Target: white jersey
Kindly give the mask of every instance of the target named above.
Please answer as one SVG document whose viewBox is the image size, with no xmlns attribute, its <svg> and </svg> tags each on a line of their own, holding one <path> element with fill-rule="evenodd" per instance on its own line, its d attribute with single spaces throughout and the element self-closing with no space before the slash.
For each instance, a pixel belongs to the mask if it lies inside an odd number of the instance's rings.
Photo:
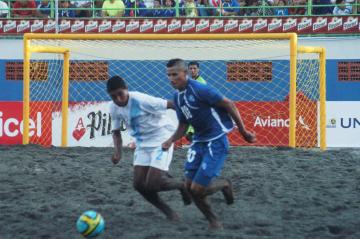
<svg viewBox="0 0 360 239">
<path fill-rule="evenodd" d="M 127 105 L 123 107 L 119 107 L 113 101 L 110 106 L 110 112 L 112 120 L 112 129 L 117 130 L 121 128 L 121 123 L 124 122 L 126 129 L 130 131 L 130 135 L 135 138 L 137 147 L 158 147 L 173 134 L 176 129 L 174 122 L 166 115 L 167 105 L 167 101 L 163 99 L 144 94 L 139 92 L 129 91 L 129 100 Z"/>
</svg>

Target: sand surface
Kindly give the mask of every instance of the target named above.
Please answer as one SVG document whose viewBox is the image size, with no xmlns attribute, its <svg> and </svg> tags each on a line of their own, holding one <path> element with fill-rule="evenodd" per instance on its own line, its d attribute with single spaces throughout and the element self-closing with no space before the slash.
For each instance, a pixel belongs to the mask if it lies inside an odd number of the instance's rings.
<svg viewBox="0 0 360 239">
<path fill-rule="evenodd" d="M 209 197 L 214 209 L 226 228 L 220 232 L 208 232 L 206 221 L 194 205 L 184 207 L 177 191 L 160 193 L 181 216 L 181 221 L 177 223 L 169 222 L 161 214 L 132 189 L 132 150 L 125 150 L 123 162 L 115 166 L 110 162 L 111 148 L 46 148 L 31 146 L 0 146 L 0 239 L 20 239 L 31 238 L 38 239 L 55 238 L 70 239 L 82 238 L 76 231 L 75 223 L 79 215 L 84 211 L 91 209 L 101 212 L 106 222 L 106 231 L 99 238 L 123 239 L 188 238 L 286 238 L 290 239 L 303 238 L 360 238 L 360 149 L 333 149 L 323 153 L 316 150 L 298 150 L 259 148 L 232 148 L 222 175 L 233 180 L 236 201 L 229 207 L 224 202 L 222 194 L 218 193 Z M 182 171 L 186 150 L 176 150 L 170 173 L 175 177 L 182 177 Z"/>
</svg>

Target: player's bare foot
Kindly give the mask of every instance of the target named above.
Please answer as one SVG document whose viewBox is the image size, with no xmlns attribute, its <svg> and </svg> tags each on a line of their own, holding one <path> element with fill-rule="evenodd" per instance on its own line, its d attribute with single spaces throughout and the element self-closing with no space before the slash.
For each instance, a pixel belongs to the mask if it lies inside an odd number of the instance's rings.
<svg viewBox="0 0 360 239">
<path fill-rule="evenodd" d="M 185 187 L 181 189 L 180 190 L 180 191 L 184 205 L 190 205 L 192 201 L 191 195 Z"/>
<path fill-rule="evenodd" d="M 209 222 L 209 230 L 213 231 L 217 231 L 222 230 L 224 229 L 222 223 L 218 221 L 212 221 L 214 222 Z"/>
<path fill-rule="evenodd" d="M 171 213 L 166 216 L 169 221 L 177 222 L 180 221 L 180 217 L 176 214 L 178 213 L 173 212 Z"/>
<path fill-rule="evenodd" d="M 224 196 L 225 200 L 228 205 L 233 204 L 234 202 L 233 190 L 231 181 L 228 179 L 227 178 L 228 185 L 222 189 L 222 192 Z"/>
</svg>

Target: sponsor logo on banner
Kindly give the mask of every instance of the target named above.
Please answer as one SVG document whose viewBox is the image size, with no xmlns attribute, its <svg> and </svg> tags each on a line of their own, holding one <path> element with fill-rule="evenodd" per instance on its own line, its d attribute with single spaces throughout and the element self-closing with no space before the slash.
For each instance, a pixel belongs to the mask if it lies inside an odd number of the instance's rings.
<svg viewBox="0 0 360 239">
<path fill-rule="evenodd" d="M 254 22 L 253 31 L 255 32 L 260 31 L 262 29 L 266 29 L 267 25 L 267 19 L 263 19 L 259 18 L 261 19 L 257 19 L 255 23 Z"/>
<path fill-rule="evenodd" d="M 35 32 L 43 30 L 44 25 L 44 21 L 42 20 L 35 20 L 31 26 L 31 32 Z"/>
<path fill-rule="evenodd" d="M 186 19 L 182 26 L 182 32 L 187 32 L 191 30 L 194 30 L 196 26 L 195 21 L 194 19 Z"/>
<path fill-rule="evenodd" d="M 28 20 L 21 20 L 19 24 L 17 26 L 17 33 L 21 33 L 29 29 L 30 29 L 30 21 Z"/>
<path fill-rule="evenodd" d="M 4 33 L 10 32 L 16 29 L 16 21 L 12 20 L 8 20 L 7 22 L 6 20 L 6 23 L 3 28 Z"/>
<path fill-rule="evenodd" d="M 103 20 L 99 26 L 99 33 L 104 32 L 110 31 L 112 27 L 112 22 L 107 20 Z"/>
<path fill-rule="evenodd" d="M 328 120 L 328 122 L 326 126 L 328 128 L 336 128 L 336 124 L 337 122 L 335 118 L 330 118 L 332 119 Z"/>
<path fill-rule="evenodd" d="M 89 20 L 85 26 L 85 32 L 93 32 L 97 31 L 98 27 L 98 21 L 94 20 Z"/>
<path fill-rule="evenodd" d="M 69 146 L 86 146 L 105 147 L 110 146 L 113 144 L 111 128 L 111 119 L 109 111 L 109 102 L 81 102 L 73 103 L 69 102 L 69 121 L 68 140 Z M 61 112 L 54 112 L 52 116 L 53 120 L 53 145 L 58 146 L 61 142 L 61 133 L 58 125 L 61 125 Z M 129 136 L 127 132 L 122 134 L 124 144 L 129 142 Z"/>
<path fill-rule="evenodd" d="M 327 101 L 326 106 L 326 113 L 327 117 L 326 126 L 327 130 L 326 133 L 327 139 L 326 137 L 328 147 L 360 147 L 360 116 L 359 112 L 360 106 L 360 101 Z"/>
<path fill-rule="evenodd" d="M 44 27 L 44 32 L 47 33 L 45 32 L 50 32 L 54 31 L 56 26 L 56 22 L 53 20 L 48 20 Z"/>
<path fill-rule="evenodd" d="M 325 18 L 319 17 L 318 19 L 317 17 L 315 23 L 313 23 L 313 31 L 316 31 L 322 28 L 325 28 L 327 25 L 327 18 Z"/>
<path fill-rule="evenodd" d="M 282 19 L 278 19 L 274 18 L 275 19 L 272 19 L 270 23 L 268 25 L 268 31 L 273 31 L 279 29 L 281 29 L 282 25 Z"/>
<path fill-rule="evenodd" d="M 200 19 L 197 25 L 196 26 L 196 32 L 204 32 L 209 29 L 210 26 L 209 21 L 208 19 Z"/>
<path fill-rule="evenodd" d="M 331 22 L 329 22 L 328 26 L 328 30 L 330 31 L 336 29 L 336 28 L 340 28 L 342 25 L 342 18 L 337 17 L 333 17 L 332 19 L 331 17 Z"/>
<path fill-rule="evenodd" d="M 172 19 L 169 25 L 168 26 L 168 32 L 171 32 L 181 29 L 181 21 L 176 19 Z"/>
<path fill-rule="evenodd" d="M 118 20 L 113 24 L 112 29 L 113 34 L 115 32 L 119 32 L 125 29 L 126 25 L 125 21 L 119 20 Z"/>
<path fill-rule="evenodd" d="M 157 20 L 154 26 L 154 32 L 158 32 L 166 30 L 167 26 L 167 21 L 162 19 L 158 19 L 160 20 Z"/>
<path fill-rule="evenodd" d="M 215 32 L 221 30 L 224 26 L 224 20 L 215 19 L 211 25 L 210 23 L 210 32 Z"/>
<path fill-rule="evenodd" d="M 77 20 L 72 24 L 71 29 L 72 34 L 73 32 L 77 32 L 83 29 L 84 29 L 84 27 L 85 25 L 83 20 Z"/>
<path fill-rule="evenodd" d="M 138 20 L 130 20 L 126 26 L 126 32 L 133 32 L 139 29 L 140 24 Z"/>
<path fill-rule="evenodd" d="M 298 24 L 297 28 L 298 30 L 299 31 L 306 30 L 304 29 L 311 28 L 312 24 L 312 18 L 305 17 L 303 18 L 302 18 Z"/>
<path fill-rule="evenodd" d="M 295 18 L 287 18 L 284 23 L 283 26 L 283 31 L 289 31 L 293 29 L 296 29 L 297 23 L 297 19 Z"/>
<path fill-rule="evenodd" d="M 358 24 L 358 17 L 348 17 L 347 21 L 345 21 L 343 26 L 343 30 L 348 30 L 352 28 L 357 26 Z"/>
<path fill-rule="evenodd" d="M 59 32 L 64 32 L 70 29 L 71 27 L 71 22 L 68 20 L 61 20 L 60 24 L 59 25 Z"/>
<path fill-rule="evenodd" d="M 144 20 L 142 24 L 140 26 L 140 32 L 151 32 L 153 29 L 154 25 L 152 20 Z"/>
<path fill-rule="evenodd" d="M 360 128 L 360 118 L 354 117 L 343 117 L 339 118 L 340 123 L 339 126 L 339 127 L 345 129 L 353 129 Z M 337 122 L 338 122 L 336 118 L 331 118 L 328 122 L 326 126 L 328 128 L 337 128 Z"/>
<path fill-rule="evenodd" d="M 23 129 L 22 108 L 22 102 L 0 102 L 0 144 L 21 144 L 22 142 Z M 30 112 L 29 127 L 29 131 L 30 143 L 39 143 L 46 146 L 50 145 L 51 141 L 51 127 L 44 127 L 45 122 L 51 123 L 51 113 L 47 110 L 42 110 L 50 108 L 48 106 L 49 102 L 30 102 L 30 108 L 37 109 L 43 109 L 41 110 L 35 110 Z M 47 107 L 44 106 L 45 103 Z"/>
<path fill-rule="evenodd" d="M 224 31 L 227 32 L 229 32 L 237 29 L 238 27 L 238 20 L 234 20 L 230 19 L 232 20 L 228 20 L 224 27 Z"/>
<path fill-rule="evenodd" d="M 239 31 L 242 32 L 247 30 L 252 29 L 253 24 L 253 20 L 249 19 L 243 19 L 245 20 L 240 20 L 239 27 Z"/>
</svg>

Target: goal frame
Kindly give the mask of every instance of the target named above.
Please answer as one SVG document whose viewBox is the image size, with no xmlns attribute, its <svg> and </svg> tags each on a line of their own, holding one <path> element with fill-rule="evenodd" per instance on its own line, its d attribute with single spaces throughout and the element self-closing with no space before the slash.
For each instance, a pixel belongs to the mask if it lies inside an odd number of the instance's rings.
<svg viewBox="0 0 360 239">
<path fill-rule="evenodd" d="M 266 33 L 232 34 L 60 34 L 26 33 L 23 38 L 24 50 L 23 79 L 23 119 L 24 123 L 23 136 L 23 144 L 29 144 L 29 123 L 30 101 L 30 61 L 31 53 L 46 53 L 63 54 L 64 59 L 63 74 L 62 111 L 62 127 L 61 146 L 66 147 L 67 143 L 68 106 L 69 76 L 69 65 L 70 53 L 69 49 L 58 47 L 38 47 L 31 46 L 31 40 L 125 40 L 288 40 L 290 48 L 290 63 L 289 110 L 289 147 L 296 148 L 296 95 L 297 73 L 297 54 L 310 53 L 318 54 L 320 63 L 319 66 L 319 94 L 320 108 L 319 112 L 320 118 L 320 150 L 326 150 L 326 73 L 325 69 L 326 65 L 326 48 L 320 47 L 298 46 L 298 38 L 296 33 Z"/>
</svg>

